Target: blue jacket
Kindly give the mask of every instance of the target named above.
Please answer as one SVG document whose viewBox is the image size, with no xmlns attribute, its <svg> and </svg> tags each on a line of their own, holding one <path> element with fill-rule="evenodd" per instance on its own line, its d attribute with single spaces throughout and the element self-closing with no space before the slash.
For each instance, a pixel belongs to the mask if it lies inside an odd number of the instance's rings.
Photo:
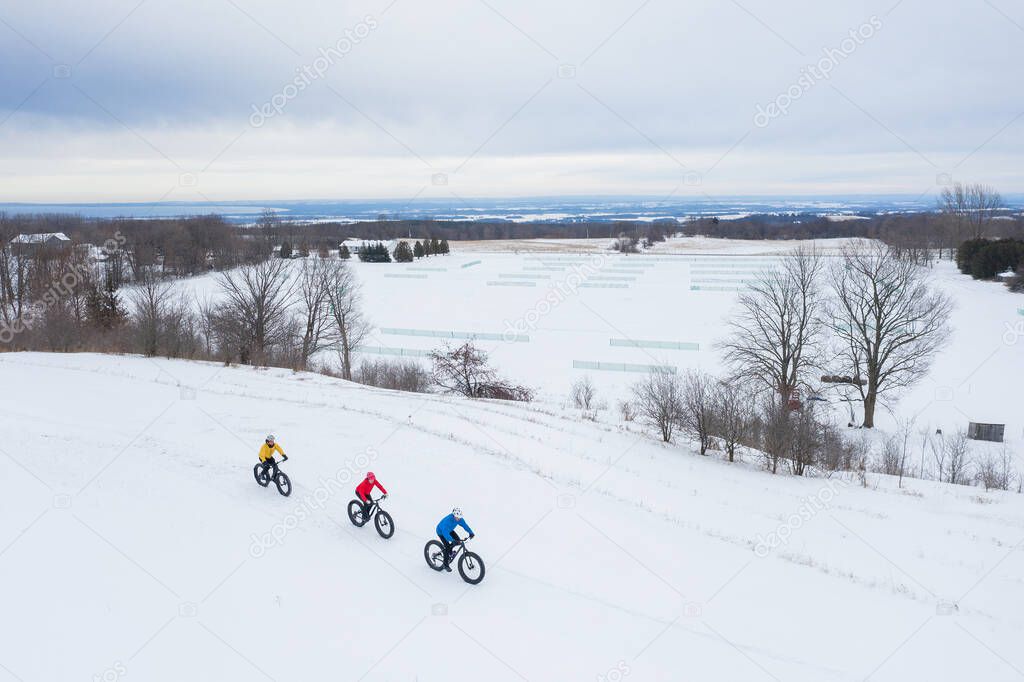
<svg viewBox="0 0 1024 682">
<path fill-rule="evenodd" d="M 436 528 L 436 533 L 446 540 L 450 539 L 450 534 L 456 527 L 460 526 L 473 536 L 473 531 L 464 519 L 456 520 L 453 514 L 449 514 L 440 521 Z"/>
</svg>

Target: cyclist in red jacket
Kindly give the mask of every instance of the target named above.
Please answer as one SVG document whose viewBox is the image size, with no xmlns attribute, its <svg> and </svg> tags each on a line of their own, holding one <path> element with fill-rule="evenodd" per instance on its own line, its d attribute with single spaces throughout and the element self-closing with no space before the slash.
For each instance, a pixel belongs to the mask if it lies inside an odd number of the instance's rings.
<svg viewBox="0 0 1024 682">
<path fill-rule="evenodd" d="M 371 493 L 374 487 L 379 488 L 385 499 L 387 496 L 387 491 L 377 479 L 372 471 L 367 473 L 365 479 L 359 484 L 355 490 L 358 499 L 363 503 L 364 511 L 364 515 L 368 515 L 372 504 L 371 499 Z"/>
</svg>

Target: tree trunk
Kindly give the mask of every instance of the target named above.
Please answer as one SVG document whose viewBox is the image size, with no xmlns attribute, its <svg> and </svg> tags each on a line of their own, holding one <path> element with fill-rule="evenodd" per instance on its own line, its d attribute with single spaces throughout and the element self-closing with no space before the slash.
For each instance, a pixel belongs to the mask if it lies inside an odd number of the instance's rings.
<svg viewBox="0 0 1024 682">
<path fill-rule="evenodd" d="M 874 418 L 877 399 L 877 394 L 876 389 L 870 387 L 863 401 L 864 405 L 864 411 L 863 428 L 874 428 Z"/>
</svg>

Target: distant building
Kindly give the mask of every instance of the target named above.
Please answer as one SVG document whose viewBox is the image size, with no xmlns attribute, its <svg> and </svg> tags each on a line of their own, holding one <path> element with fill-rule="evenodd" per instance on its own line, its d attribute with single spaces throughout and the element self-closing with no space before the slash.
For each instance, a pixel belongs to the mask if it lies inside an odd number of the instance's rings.
<svg viewBox="0 0 1024 682">
<path fill-rule="evenodd" d="M 397 245 L 398 240 L 372 240 L 346 239 L 341 243 L 348 248 L 351 255 L 356 257 L 364 248 L 383 243 L 387 249 L 389 253 L 392 253 Z"/>
<path fill-rule="evenodd" d="M 63 233 L 52 233 L 20 234 L 11 241 L 13 255 L 32 255 L 43 249 L 65 248 L 71 246 L 71 240 Z"/>
</svg>

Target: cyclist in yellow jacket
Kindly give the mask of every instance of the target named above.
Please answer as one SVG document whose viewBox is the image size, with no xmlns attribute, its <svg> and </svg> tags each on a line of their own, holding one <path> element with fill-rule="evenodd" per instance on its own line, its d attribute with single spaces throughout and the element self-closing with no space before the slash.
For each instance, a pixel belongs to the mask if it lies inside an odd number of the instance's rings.
<svg viewBox="0 0 1024 682">
<path fill-rule="evenodd" d="M 272 480 L 278 474 L 277 463 L 274 458 L 275 451 L 282 456 L 282 461 L 287 461 L 288 457 L 280 446 L 276 441 L 274 435 L 271 434 L 266 437 L 264 444 L 260 446 L 259 455 L 259 459 L 263 466 L 264 473 L 270 468 Z"/>
</svg>

